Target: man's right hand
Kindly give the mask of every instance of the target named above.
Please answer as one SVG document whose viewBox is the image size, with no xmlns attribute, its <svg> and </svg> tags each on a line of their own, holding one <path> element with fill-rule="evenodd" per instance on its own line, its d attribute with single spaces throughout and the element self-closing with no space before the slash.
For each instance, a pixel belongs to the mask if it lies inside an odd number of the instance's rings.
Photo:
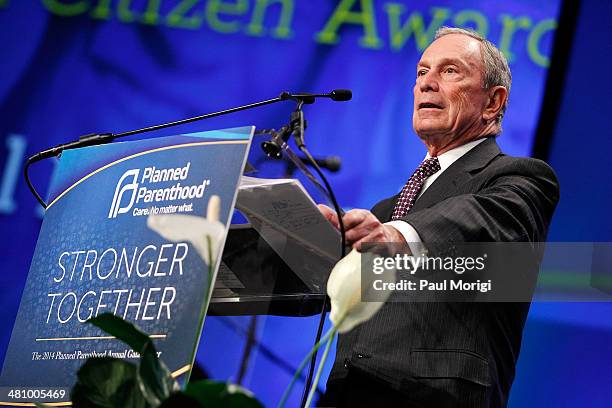
<svg viewBox="0 0 612 408">
<path fill-rule="evenodd" d="M 327 206 L 322 204 L 318 204 L 317 206 L 324 217 L 338 229 L 340 228 L 338 219 L 337 214 L 335 210 Z"/>
<path fill-rule="evenodd" d="M 381 223 L 379 219 L 368 210 L 360 209 L 354 209 L 349 211 L 344 215 L 343 220 L 346 240 L 348 245 L 355 249 L 360 250 L 363 243 L 376 243 L 380 244 L 397 243 L 405 243 L 404 237 L 398 230 L 391 226 Z M 327 220 L 339 229 L 339 224 L 337 215 L 335 211 L 329 207 L 319 204 L 318 208 Z"/>
</svg>

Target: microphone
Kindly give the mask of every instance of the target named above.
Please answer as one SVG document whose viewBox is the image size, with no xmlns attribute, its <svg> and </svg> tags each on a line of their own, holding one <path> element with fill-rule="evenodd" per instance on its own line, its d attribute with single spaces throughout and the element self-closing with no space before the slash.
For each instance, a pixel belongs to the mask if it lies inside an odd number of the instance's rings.
<svg viewBox="0 0 612 408">
<path fill-rule="evenodd" d="M 326 169 L 331 172 L 337 172 L 340 170 L 342 162 L 340 156 L 330 156 L 316 157 L 315 155 L 314 159 L 318 166 Z M 303 157 L 299 157 L 305 164 L 310 165 L 310 163 L 307 158 Z"/>
<path fill-rule="evenodd" d="M 315 164 L 321 168 L 325 169 L 333 173 L 337 172 L 340 170 L 342 162 L 340 156 L 313 156 L 314 163 L 308 158 L 304 156 L 295 156 L 295 158 L 305 165 L 311 167 L 315 167 Z M 291 178 L 298 167 L 296 162 L 288 161 L 284 164 L 286 164 L 284 178 Z"/>
<path fill-rule="evenodd" d="M 330 92 L 329 97 L 334 101 L 348 101 L 352 99 L 352 91 L 347 89 L 337 89 Z"/>
</svg>

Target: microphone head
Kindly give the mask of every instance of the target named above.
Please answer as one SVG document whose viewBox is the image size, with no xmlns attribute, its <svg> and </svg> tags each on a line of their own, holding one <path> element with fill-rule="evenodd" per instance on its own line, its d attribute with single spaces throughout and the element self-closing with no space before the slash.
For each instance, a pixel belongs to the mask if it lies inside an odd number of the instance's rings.
<svg viewBox="0 0 612 408">
<path fill-rule="evenodd" d="M 352 91 L 347 89 L 337 89 L 330 92 L 330 98 L 334 101 L 348 101 L 352 99 Z"/>
<path fill-rule="evenodd" d="M 327 168 L 330 172 L 337 172 L 340 170 L 341 166 L 341 158 L 337 156 L 329 156 L 325 158 L 326 169 Z"/>
</svg>

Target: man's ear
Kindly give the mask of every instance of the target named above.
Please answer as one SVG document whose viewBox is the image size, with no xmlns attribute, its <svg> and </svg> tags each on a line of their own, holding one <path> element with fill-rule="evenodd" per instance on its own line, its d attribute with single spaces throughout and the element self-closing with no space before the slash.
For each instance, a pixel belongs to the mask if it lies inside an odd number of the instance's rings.
<svg viewBox="0 0 612 408">
<path fill-rule="evenodd" d="M 502 86 L 496 86 L 488 89 L 488 102 L 483 113 L 483 119 L 488 122 L 495 119 L 500 115 L 501 111 L 507 100 L 508 96 L 508 92 L 506 88 Z"/>
</svg>

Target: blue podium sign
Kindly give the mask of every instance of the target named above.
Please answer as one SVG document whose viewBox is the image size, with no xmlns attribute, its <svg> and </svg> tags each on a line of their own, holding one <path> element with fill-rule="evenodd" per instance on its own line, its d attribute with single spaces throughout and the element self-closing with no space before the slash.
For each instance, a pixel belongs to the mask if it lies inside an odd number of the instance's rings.
<svg viewBox="0 0 612 408">
<path fill-rule="evenodd" d="M 41 401 L 52 401 L 59 405 L 69 405 L 69 389 L 74 384 L 76 371 L 89 356 L 105 356 L 137 360 L 138 355 L 121 342 L 84 321 L 101 313 L 110 312 L 134 323 L 151 335 L 162 359 L 179 380 L 184 380 L 192 365 L 207 306 L 205 300 L 210 289 L 209 269 L 217 271 L 221 252 L 234 207 L 238 186 L 254 130 L 250 127 L 110 144 L 67 151 L 63 153 L 52 184 L 48 208 L 45 215 L 0 379 L 0 405 L 25 404 Z M 151 225 L 159 218 L 167 220 L 170 213 L 183 222 L 191 216 L 203 217 L 213 208 L 218 241 L 212 259 L 205 257 L 192 241 L 169 238 Z"/>
</svg>

